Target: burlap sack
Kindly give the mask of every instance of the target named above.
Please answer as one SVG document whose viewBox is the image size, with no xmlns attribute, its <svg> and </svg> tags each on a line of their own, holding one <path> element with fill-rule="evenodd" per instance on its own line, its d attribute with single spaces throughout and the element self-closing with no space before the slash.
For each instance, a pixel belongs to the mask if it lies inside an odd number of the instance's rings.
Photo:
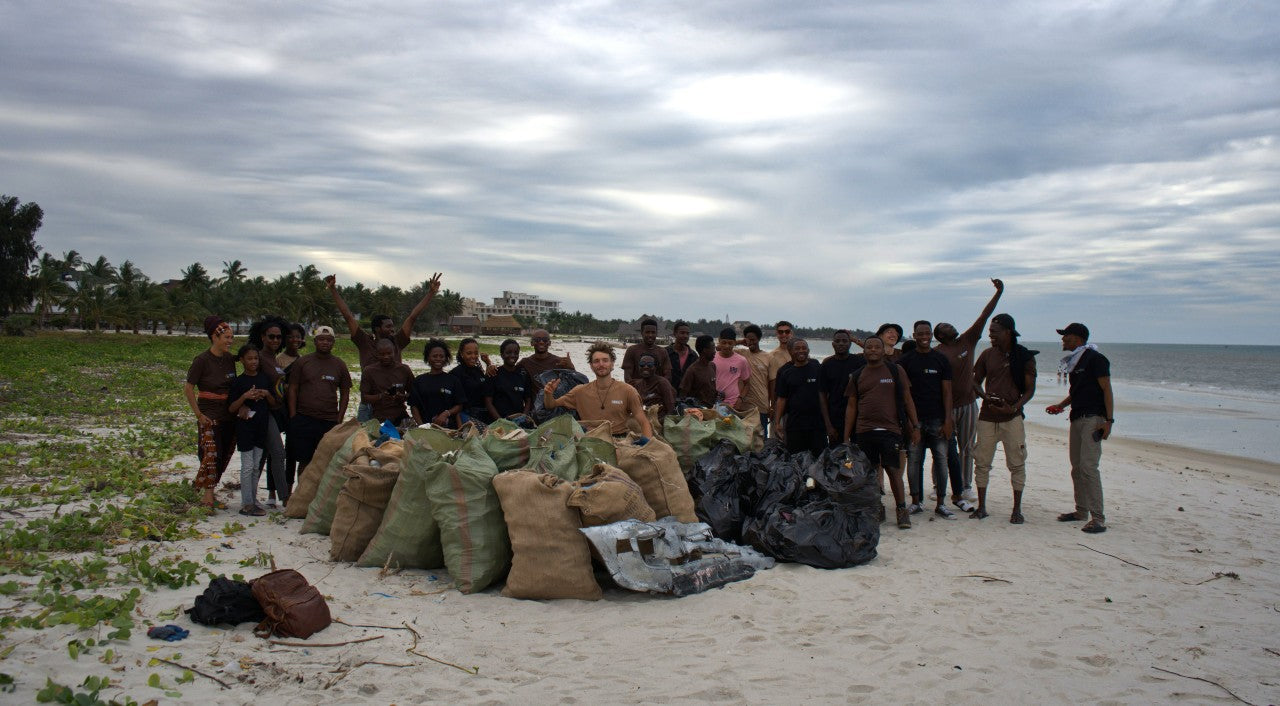
<svg viewBox="0 0 1280 706">
<path fill-rule="evenodd" d="M 505 518 L 513 554 L 510 569 L 502 595 L 513 598 L 538 599 L 572 598 L 597 601 L 603 594 L 593 575 L 589 542 L 579 530 L 581 524 L 577 512 L 565 505 L 573 489 L 573 484 L 552 475 L 518 470 L 501 473 L 493 478 L 493 485 L 498 495 Z"/>
<path fill-rule="evenodd" d="M 378 446 L 372 446 L 366 447 L 356 454 L 353 454 L 353 460 L 360 454 L 381 464 L 395 463 L 401 461 L 404 455 L 405 449 L 403 441 L 393 440 L 389 440 Z"/>
<path fill-rule="evenodd" d="M 399 463 L 393 461 L 380 466 L 350 465 L 344 470 L 347 479 L 340 492 L 330 532 L 331 546 L 330 561 L 354 561 L 358 559 L 377 532 L 399 475 Z"/>
<path fill-rule="evenodd" d="M 343 487 L 347 481 L 346 468 L 352 466 L 392 463 L 397 463 L 401 449 L 400 442 L 387 442 L 381 447 L 374 447 L 370 444 L 364 444 L 359 434 L 353 436 L 353 452 L 346 466 L 334 469 L 334 465 L 342 458 L 342 454 L 336 454 L 316 489 L 315 496 L 308 507 L 307 515 L 300 532 L 307 533 L 330 534 L 339 496 Z M 388 446 L 393 443 L 398 446 Z"/>
<path fill-rule="evenodd" d="M 510 545 L 500 503 L 491 481 L 498 471 L 476 437 L 466 440 L 461 448 L 445 455 L 441 463 L 434 464 L 427 472 L 427 495 L 433 516 L 440 528 L 446 566 L 457 588 L 465 594 L 483 590 L 506 572 L 511 556 Z"/>
<path fill-rule="evenodd" d="M 330 474 L 340 476 L 341 470 L 360 449 L 371 445 L 371 439 L 367 428 L 363 428 L 354 420 L 350 420 L 332 429 L 323 437 L 311 461 L 301 473 L 284 511 L 285 517 L 296 518 L 306 517 L 312 502 L 323 479 Z"/>
<path fill-rule="evenodd" d="M 636 445 L 633 438 L 614 441 L 618 462 L 617 466 L 641 487 L 646 500 L 658 518 L 674 516 L 681 522 L 697 522 L 694 502 L 690 494 L 687 483 L 673 448 L 663 440 L 652 438 L 643 446 Z"/>
<path fill-rule="evenodd" d="M 574 483 L 572 492 L 567 501 L 567 506 L 579 511 L 582 527 L 598 526 L 629 519 L 650 522 L 656 520 L 656 514 L 646 501 L 642 488 L 623 471 L 610 465 L 601 463 L 596 465 L 591 473 Z"/>
<path fill-rule="evenodd" d="M 433 516 L 426 494 L 427 469 L 440 461 L 441 456 L 427 445 L 408 440 L 405 444 L 405 452 L 400 473 L 377 532 L 357 562 L 357 566 L 432 569 L 444 566 L 439 528 Z"/>
</svg>

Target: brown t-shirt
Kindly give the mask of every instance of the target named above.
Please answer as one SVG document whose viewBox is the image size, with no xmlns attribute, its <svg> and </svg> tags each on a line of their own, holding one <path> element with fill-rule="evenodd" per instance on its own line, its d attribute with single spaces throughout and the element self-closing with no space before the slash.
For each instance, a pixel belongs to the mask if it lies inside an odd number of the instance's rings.
<svg viewBox="0 0 1280 706">
<path fill-rule="evenodd" d="M 681 397 L 694 397 L 701 403 L 709 407 L 714 405 L 717 399 L 716 374 L 713 362 L 698 360 L 685 372 L 681 382 L 679 393 Z"/>
<path fill-rule="evenodd" d="M 981 332 L 971 334 L 967 331 L 950 344 L 938 343 L 935 349 L 946 357 L 952 368 L 952 391 L 953 407 L 967 406 L 977 397 L 973 387 L 975 351 Z"/>
<path fill-rule="evenodd" d="M 857 398 L 857 417 L 854 428 L 854 434 L 880 430 L 884 430 L 896 434 L 902 434 L 898 411 L 901 399 L 896 397 L 897 393 L 893 375 L 885 363 L 876 367 L 869 366 L 865 367 L 851 379 L 846 387 L 845 394 L 847 398 Z M 898 381 L 904 395 L 909 395 L 910 387 L 906 372 L 895 364 Z"/>
<path fill-rule="evenodd" d="M 769 353 L 769 364 L 767 377 L 767 381 L 775 381 L 777 376 L 778 370 L 784 365 L 791 362 L 791 356 L 789 350 L 784 346 L 780 346 Z"/>
<path fill-rule="evenodd" d="M 984 379 L 983 386 L 988 396 L 995 396 L 1011 404 L 1017 401 L 1022 396 L 1012 378 L 1009 355 L 994 347 L 983 351 L 974 364 L 974 379 L 981 375 Z M 985 399 L 979 413 L 979 420 L 994 422 L 1003 422 L 1012 420 L 1017 414 L 1000 413 L 995 411 Z M 1026 362 L 1025 371 L 1034 378 L 1036 374 L 1035 361 L 1033 357 Z"/>
<path fill-rule="evenodd" d="M 207 350 L 194 358 L 187 372 L 186 382 L 195 386 L 198 391 L 224 395 L 228 395 L 231 381 L 236 377 L 236 364 L 231 354 L 217 356 Z M 229 410 L 229 399 L 207 399 L 198 397 L 197 405 L 201 413 L 215 421 L 224 421 L 233 417 Z"/>
<path fill-rule="evenodd" d="M 546 357 L 540 359 L 536 358 L 536 354 L 532 354 L 520 360 L 517 364 L 518 369 L 523 367 L 536 384 L 538 375 L 548 370 L 561 369 L 575 370 L 572 360 L 564 356 L 558 356 L 549 352 Z"/>
<path fill-rule="evenodd" d="M 346 363 L 341 359 L 331 354 L 322 357 L 315 353 L 301 357 L 295 362 L 290 374 L 290 387 L 297 385 L 296 413 L 327 421 L 341 422 L 339 415 L 339 390 L 352 388 L 352 381 Z"/>
<path fill-rule="evenodd" d="M 368 329 L 360 328 L 350 337 L 358 349 L 361 369 L 377 364 L 376 349 L 376 341 L 372 333 Z M 402 363 L 402 350 L 410 344 L 410 338 L 401 330 L 396 331 L 391 340 L 395 345 L 395 362 Z"/>
<path fill-rule="evenodd" d="M 643 414 L 643 404 L 635 388 L 624 382 L 612 380 L 603 387 L 594 382 L 577 386 L 559 399 L 560 404 L 577 412 L 581 421 L 606 421 L 610 423 L 613 434 L 623 434 L 627 432 L 627 423 L 633 409 Z"/>
<path fill-rule="evenodd" d="M 625 381 L 630 383 L 639 376 L 638 366 L 640 357 L 647 354 L 653 357 L 656 364 L 656 373 L 669 381 L 671 377 L 671 366 L 670 357 L 665 348 L 656 345 L 648 346 L 643 343 L 636 343 L 626 349 L 621 366 Z"/>
<path fill-rule="evenodd" d="M 675 390 L 666 379 L 655 375 L 649 378 L 638 378 L 631 383 L 639 395 L 645 407 L 656 404 L 661 405 L 660 415 L 674 414 L 675 410 Z"/>
<path fill-rule="evenodd" d="M 768 392 L 768 384 L 771 353 L 761 350 L 753 353 L 747 348 L 739 347 L 734 350 L 746 359 L 751 370 L 751 374 L 746 383 L 740 408 L 755 407 L 760 413 L 767 413 L 769 409 Z"/>
<path fill-rule="evenodd" d="M 371 395 L 378 394 L 384 397 L 372 404 L 372 416 L 381 420 L 398 420 L 407 414 L 405 403 L 408 397 L 395 401 L 385 394 L 392 385 L 399 384 L 403 386 L 403 392 L 407 395 L 415 377 L 410 368 L 403 364 L 394 364 L 390 366 L 376 364 L 362 369 L 360 388 L 361 393 Z"/>
<path fill-rule="evenodd" d="M 260 371 L 267 376 L 271 380 L 273 384 L 284 375 L 284 366 L 280 364 L 276 356 L 265 349 L 259 351 L 260 362 L 259 367 Z"/>
</svg>

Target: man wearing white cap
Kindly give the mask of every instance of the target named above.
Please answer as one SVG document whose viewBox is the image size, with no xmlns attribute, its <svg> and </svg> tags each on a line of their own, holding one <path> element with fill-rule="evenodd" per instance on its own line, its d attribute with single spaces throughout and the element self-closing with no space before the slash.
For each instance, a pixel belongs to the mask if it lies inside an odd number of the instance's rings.
<svg viewBox="0 0 1280 706">
<path fill-rule="evenodd" d="M 1059 404 L 1047 406 L 1048 414 L 1058 415 L 1070 406 L 1069 452 L 1075 500 L 1075 510 L 1058 516 L 1060 522 L 1089 520 L 1081 529 L 1088 534 L 1106 532 L 1102 487 L 1099 468 L 1102 440 L 1109 438 L 1114 420 L 1114 404 L 1110 378 L 1110 364 L 1108 359 L 1098 351 L 1096 345 L 1088 343 L 1089 331 L 1083 323 L 1072 323 L 1056 332 L 1062 336 L 1062 348 L 1070 354 L 1062 361 L 1069 380 L 1069 394 Z"/>
<path fill-rule="evenodd" d="M 298 359 L 290 369 L 287 401 L 290 417 L 288 440 L 290 457 L 302 468 L 310 461 L 321 438 L 346 416 L 352 380 L 346 362 L 331 353 L 336 340 L 333 329 L 328 326 L 318 326 L 313 333 L 314 352 Z"/>
</svg>

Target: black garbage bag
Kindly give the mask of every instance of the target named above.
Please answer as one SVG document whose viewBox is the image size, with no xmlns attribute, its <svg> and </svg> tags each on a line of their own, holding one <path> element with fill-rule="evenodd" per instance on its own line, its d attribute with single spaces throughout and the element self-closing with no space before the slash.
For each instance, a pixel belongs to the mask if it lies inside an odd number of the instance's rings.
<svg viewBox="0 0 1280 706">
<path fill-rule="evenodd" d="M 723 438 L 705 455 L 694 464 L 687 479 L 695 504 L 695 512 L 700 520 L 710 526 L 715 536 L 730 542 L 736 542 L 739 538 L 743 520 L 742 501 L 744 493 L 744 483 L 749 481 L 749 457 L 739 455 L 733 441 Z"/>
<path fill-rule="evenodd" d="M 857 446 L 847 444 L 825 450 L 816 458 L 811 458 L 805 467 L 807 477 L 813 479 L 815 487 L 837 504 L 853 510 L 864 509 L 874 510 L 881 502 L 879 487 L 877 483 L 876 470 Z"/>
<path fill-rule="evenodd" d="M 802 503 L 806 493 L 806 469 L 797 463 L 797 457 L 792 457 L 781 443 L 775 440 L 769 440 L 761 451 L 749 453 L 750 486 L 747 490 L 747 506 L 752 509 L 749 514 L 761 517 L 777 506 L 794 506 Z"/>
<path fill-rule="evenodd" d="M 213 578 L 203 593 L 195 598 L 193 607 L 185 611 L 194 622 L 209 626 L 222 625 L 235 625 L 246 622 L 258 623 L 264 620 L 266 616 L 259 602 L 253 595 L 250 585 L 246 582 L 229 579 L 223 576 Z"/>
<path fill-rule="evenodd" d="M 829 499 L 813 501 L 803 506 L 794 508 L 776 507 L 763 522 L 751 543 L 761 551 L 780 560 L 796 562 L 819 568 L 830 569 L 847 568 L 868 562 L 876 558 L 879 535 L 879 522 L 874 512 L 869 510 L 850 510 Z"/>
<path fill-rule="evenodd" d="M 554 396 L 559 398 L 575 387 L 589 382 L 588 378 L 581 372 L 565 369 L 555 369 L 542 372 L 536 378 L 537 386 L 534 397 L 534 403 L 531 415 L 537 424 L 541 424 L 554 417 L 564 414 L 576 416 L 573 411 L 563 407 L 559 407 L 549 410 L 545 407 L 542 389 L 550 382 L 554 380 L 558 381 Z"/>
</svg>

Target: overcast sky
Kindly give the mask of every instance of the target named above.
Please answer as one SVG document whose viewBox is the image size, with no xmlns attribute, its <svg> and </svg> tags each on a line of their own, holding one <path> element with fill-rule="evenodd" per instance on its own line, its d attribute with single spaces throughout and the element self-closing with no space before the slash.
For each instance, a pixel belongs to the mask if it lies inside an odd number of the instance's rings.
<svg viewBox="0 0 1280 706">
<path fill-rule="evenodd" d="M 214 271 L 233 258 L 268 278 L 310 262 L 344 280 L 409 286 L 439 269 L 448 288 L 486 301 L 506 289 L 532 292 L 600 316 L 717 317 L 873 328 L 882 321 L 949 320 L 967 326 L 990 295 L 993 275 L 1008 284 L 1002 305 L 1029 340 L 1053 339 L 1053 329 L 1076 319 L 1090 324 L 1096 341 L 1280 343 L 1280 2 L 622 2 L 271 2 L 0 0 L 0 191 L 41 205 L 47 215 L 37 240 L 46 250 L 132 260 L 159 280 L 198 260 Z"/>
</svg>

